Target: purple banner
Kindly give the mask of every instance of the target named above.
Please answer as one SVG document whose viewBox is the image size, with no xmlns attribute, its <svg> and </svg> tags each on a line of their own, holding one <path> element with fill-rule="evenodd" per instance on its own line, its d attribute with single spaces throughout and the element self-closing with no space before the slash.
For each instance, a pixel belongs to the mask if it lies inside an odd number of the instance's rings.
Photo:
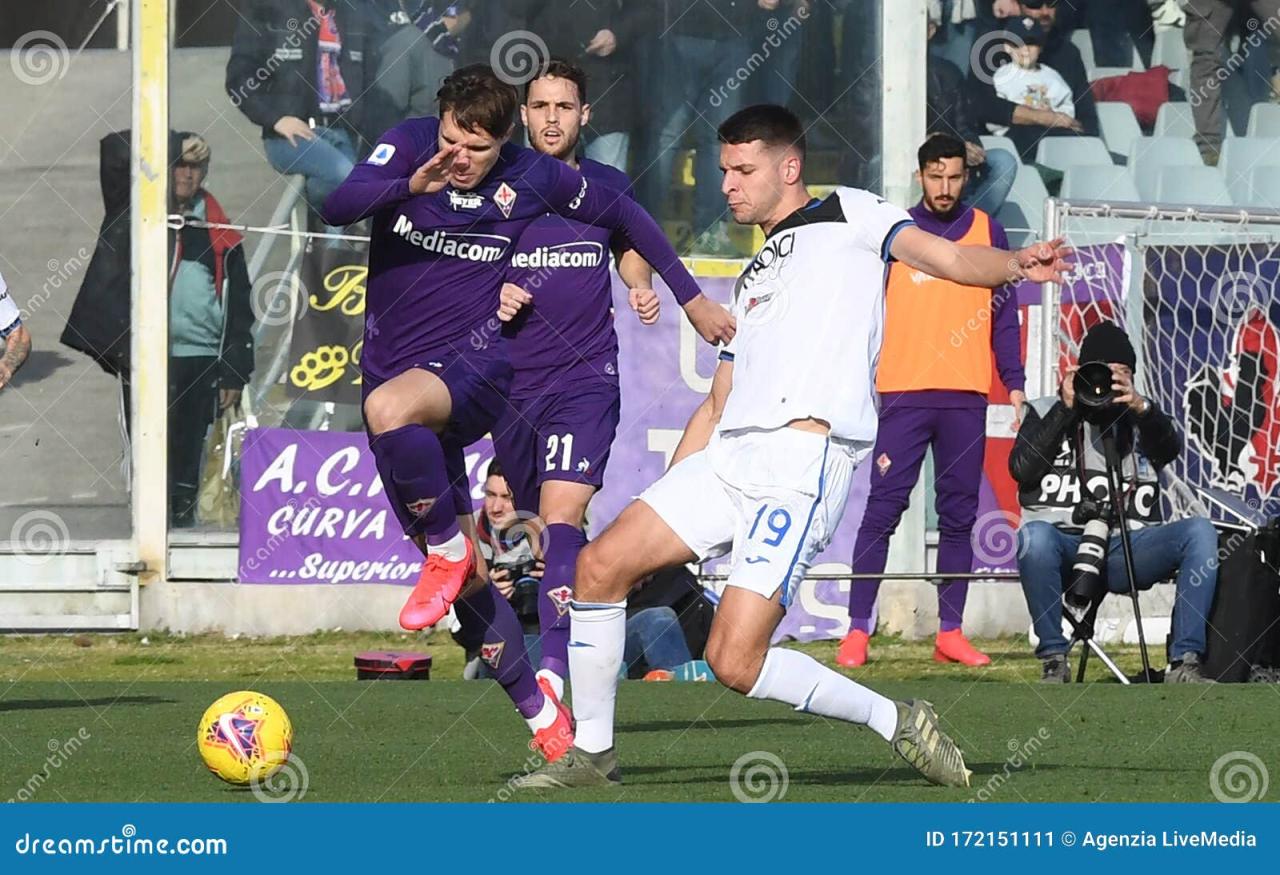
<svg viewBox="0 0 1280 875">
<path fill-rule="evenodd" d="M 241 459 L 241 497 L 239 580 L 244 583 L 386 583 L 412 585 L 417 580 L 422 558 L 415 545 L 405 538 L 387 501 L 364 433 L 304 431 L 268 428 L 251 430 L 245 438 Z M 466 456 L 473 497 L 480 498 L 479 478 L 493 453 L 487 439 L 471 448 Z"/>
</svg>

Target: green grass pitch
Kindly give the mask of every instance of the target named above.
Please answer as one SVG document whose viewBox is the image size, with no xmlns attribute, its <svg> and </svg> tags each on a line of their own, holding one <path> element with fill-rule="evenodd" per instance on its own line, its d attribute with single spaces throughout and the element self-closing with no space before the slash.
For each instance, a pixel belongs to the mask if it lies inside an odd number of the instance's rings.
<svg viewBox="0 0 1280 875">
<path fill-rule="evenodd" d="M 619 696 L 618 741 L 625 782 L 621 788 L 561 794 L 513 794 L 506 782 L 526 768 L 528 734 L 496 683 L 455 681 L 459 660 L 451 645 L 432 641 L 436 668 L 433 681 L 364 683 L 351 680 L 350 654 L 358 648 L 406 645 L 396 637 L 330 635 L 282 642 L 161 639 L 142 645 L 138 636 L 93 639 L 78 649 L 67 639 L 36 638 L 0 640 L 0 801 L 24 795 L 38 801 L 254 801 L 253 793 L 223 784 L 205 771 L 194 748 L 195 725 L 206 706 L 225 691 L 252 687 L 281 701 L 297 730 L 295 753 L 307 772 L 305 801 L 735 801 L 731 772 L 739 758 L 757 751 L 773 754 L 786 769 L 785 801 L 1213 801 L 1210 772 L 1222 756 L 1241 750 L 1269 759 L 1280 718 L 1280 689 L 1267 685 L 1125 688 L 1113 682 L 1047 687 L 1030 682 L 1037 667 L 1018 643 L 990 643 L 997 664 L 982 673 L 932 665 L 923 646 L 885 641 L 880 658 L 857 677 L 888 695 L 932 700 L 976 773 L 969 790 L 929 787 L 868 730 L 792 712 L 783 705 L 747 700 L 714 684 L 623 684 Z M 829 661 L 834 646 L 813 644 L 808 650 Z M 80 739 L 64 757 L 49 753 L 75 736 Z M 750 764 L 741 771 L 739 786 L 750 787 Z"/>
</svg>

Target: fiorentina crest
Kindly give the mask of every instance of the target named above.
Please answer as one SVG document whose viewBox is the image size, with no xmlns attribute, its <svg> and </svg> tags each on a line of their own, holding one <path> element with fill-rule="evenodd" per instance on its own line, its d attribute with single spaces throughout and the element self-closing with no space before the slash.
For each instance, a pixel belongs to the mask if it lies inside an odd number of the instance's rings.
<svg viewBox="0 0 1280 875">
<path fill-rule="evenodd" d="M 498 664 L 505 647 L 505 642 L 497 642 L 495 643 L 483 643 L 480 649 L 480 658 L 493 669 L 497 670 Z"/>
<path fill-rule="evenodd" d="M 1243 496 L 1249 488 L 1259 491 L 1264 502 L 1280 482 L 1280 332 L 1261 307 L 1251 307 L 1240 320 L 1224 361 L 1219 365 L 1206 365 L 1192 376 L 1185 389 L 1186 432 L 1192 445 L 1210 464 L 1213 485 Z"/>
<path fill-rule="evenodd" d="M 568 609 L 572 596 L 572 588 L 566 585 L 551 589 L 547 593 L 548 598 L 552 601 L 555 606 L 559 616 L 564 616 Z"/>
</svg>

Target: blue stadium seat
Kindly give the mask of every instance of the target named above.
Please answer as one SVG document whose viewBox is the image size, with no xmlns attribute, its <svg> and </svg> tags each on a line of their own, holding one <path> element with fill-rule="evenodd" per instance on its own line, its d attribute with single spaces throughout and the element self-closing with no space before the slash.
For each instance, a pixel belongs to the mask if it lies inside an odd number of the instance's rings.
<svg viewBox="0 0 1280 875">
<path fill-rule="evenodd" d="M 1159 107 L 1154 128 L 1154 136 L 1188 137 L 1195 137 L 1195 128 L 1191 104 L 1184 102 L 1166 102 Z"/>
<path fill-rule="evenodd" d="M 1251 110 L 1247 131 L 1248 137 L 1280 137 L 1280 104 L 1261 102 L 1254 105 Z"/>
<path fill-rule="evenodd" d="M 1199 166 L 1165 166 L 1158 169 L 1156 177 L 1155 199 L 1161 203 L 1189 204 L 1211 206 L 1232 206 L 1232 198 L 1217 167 Z"/>
<path fill-rule="evenodd" d="M 1080 28 L 1073 31 L 1070 38 L 1080 51 L 1081 57 L 1090 79 L 1099 78 L 1094 76 L 1092 70 L 1097 69 L 1105 70 L 1114 69 L 1120 70 L 1122 75 L 1125 72 L 1146 70 L 1136 46 L 1131 45 L 1131 59 L 1130 66 L 1125 68 L 1101 68 L 1097 67 L 1091 36 L 1087 28 Z"/>
<path fill-rule="evenodd" d="M 1110 164 L 1089 166 L 1073 166 L 1066 169 L 1060 195 L 1063 200 L 1084 201 L 1093 200 L 1119 202 L 1133 202 L 1141 200 L 1132 178 L 1126 168 Z"/>
<path fill-rule="evenodd" d="M 1126 75 L 1135 71 L 1131 68 L 1125 67 L 1090 67 L 1086 69 L 1087 77 L 1090 83 L 1101 79 Z"/>
<path fill-rule="evenodd" d="M 1280 137 L 1256 137 L 1250 136 L 1241 138 L 1228 138 L 1223 141 L 1219 165 L 1229 190 L 1236 192 L 1242 184 L 1246 185 L 1256 169 L 1269 168 L 1272 173 L 1280 174 Z"/>
<path fill-rule="evenodd" d="M 1124 155 L 1134 139 L 1143 135 L 1131 106 L 1127 103 L 1114 101 L 1101 101 L 1096 104 L 1101 136 L 1108 150 L 1115 154 Z"/>
<path fill-rule="evenodd" d="M 1075 166 L 1112 163 L 1110 153 L 1102 140 L 1096 137 L 1052 136 L 1040 140 L 1037 148 L 1036 163 L 1050 168 L 1059 169 Z"/>
<path fill-rule="evenodd" d="M 1142 137 L 1134 140 L 1128 151 L 1128 168 L 1143 200 L 1156 200 L 1156 178 L 1163 167 L 1189 167 L 1204 166 L 1198 149 L 1192 139 L 1169 137 Z"/>
</svg>

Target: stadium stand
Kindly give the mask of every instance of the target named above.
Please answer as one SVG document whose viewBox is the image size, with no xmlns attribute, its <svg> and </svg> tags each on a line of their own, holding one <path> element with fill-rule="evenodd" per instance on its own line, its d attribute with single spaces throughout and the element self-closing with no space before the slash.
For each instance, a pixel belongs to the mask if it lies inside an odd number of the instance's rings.
<svg viewBox="0 0 1280 875">
<path fill-rule="evenodd" d="M 1103 164 L 1110 163 L 1110 155 L 1102 139 L 1095 137 L 1047 137 L 1040 142 L 1037 149 L 1036 163 L 1051 168 L 1064 170 L 1070 167 Z"/>
<path fill-rule="evenodd" d="M 1083 165 L 1073 166 L 1066 169 L 1060 194 L 1063 199 L 1072 200 L 1139 201 L 1140 197 L 1133 179 L 1126 169 L 1112 164 L 1103 165 Z"/>
<path fill-rule="evenodd" d="M 1188 138 L 1160 137 L 1143 137 L 1134 140 L 1128 152 L 1128 165 L 1142 199 L 1156 199 L 1156 180 L 1162 167 L 1184 167 L 1203 166 L 1203 162 L 1193 141 Z"/>
<path fill-rule="evenodd" d="M 1101 101 L 1096 104 L 1099 120 L 1101 137 L 1110 152 L 1123 158 L 1134 139 L 1143 135 L 1133 110 L 1127 103 L 1112 101 Z"/>
</svg>

